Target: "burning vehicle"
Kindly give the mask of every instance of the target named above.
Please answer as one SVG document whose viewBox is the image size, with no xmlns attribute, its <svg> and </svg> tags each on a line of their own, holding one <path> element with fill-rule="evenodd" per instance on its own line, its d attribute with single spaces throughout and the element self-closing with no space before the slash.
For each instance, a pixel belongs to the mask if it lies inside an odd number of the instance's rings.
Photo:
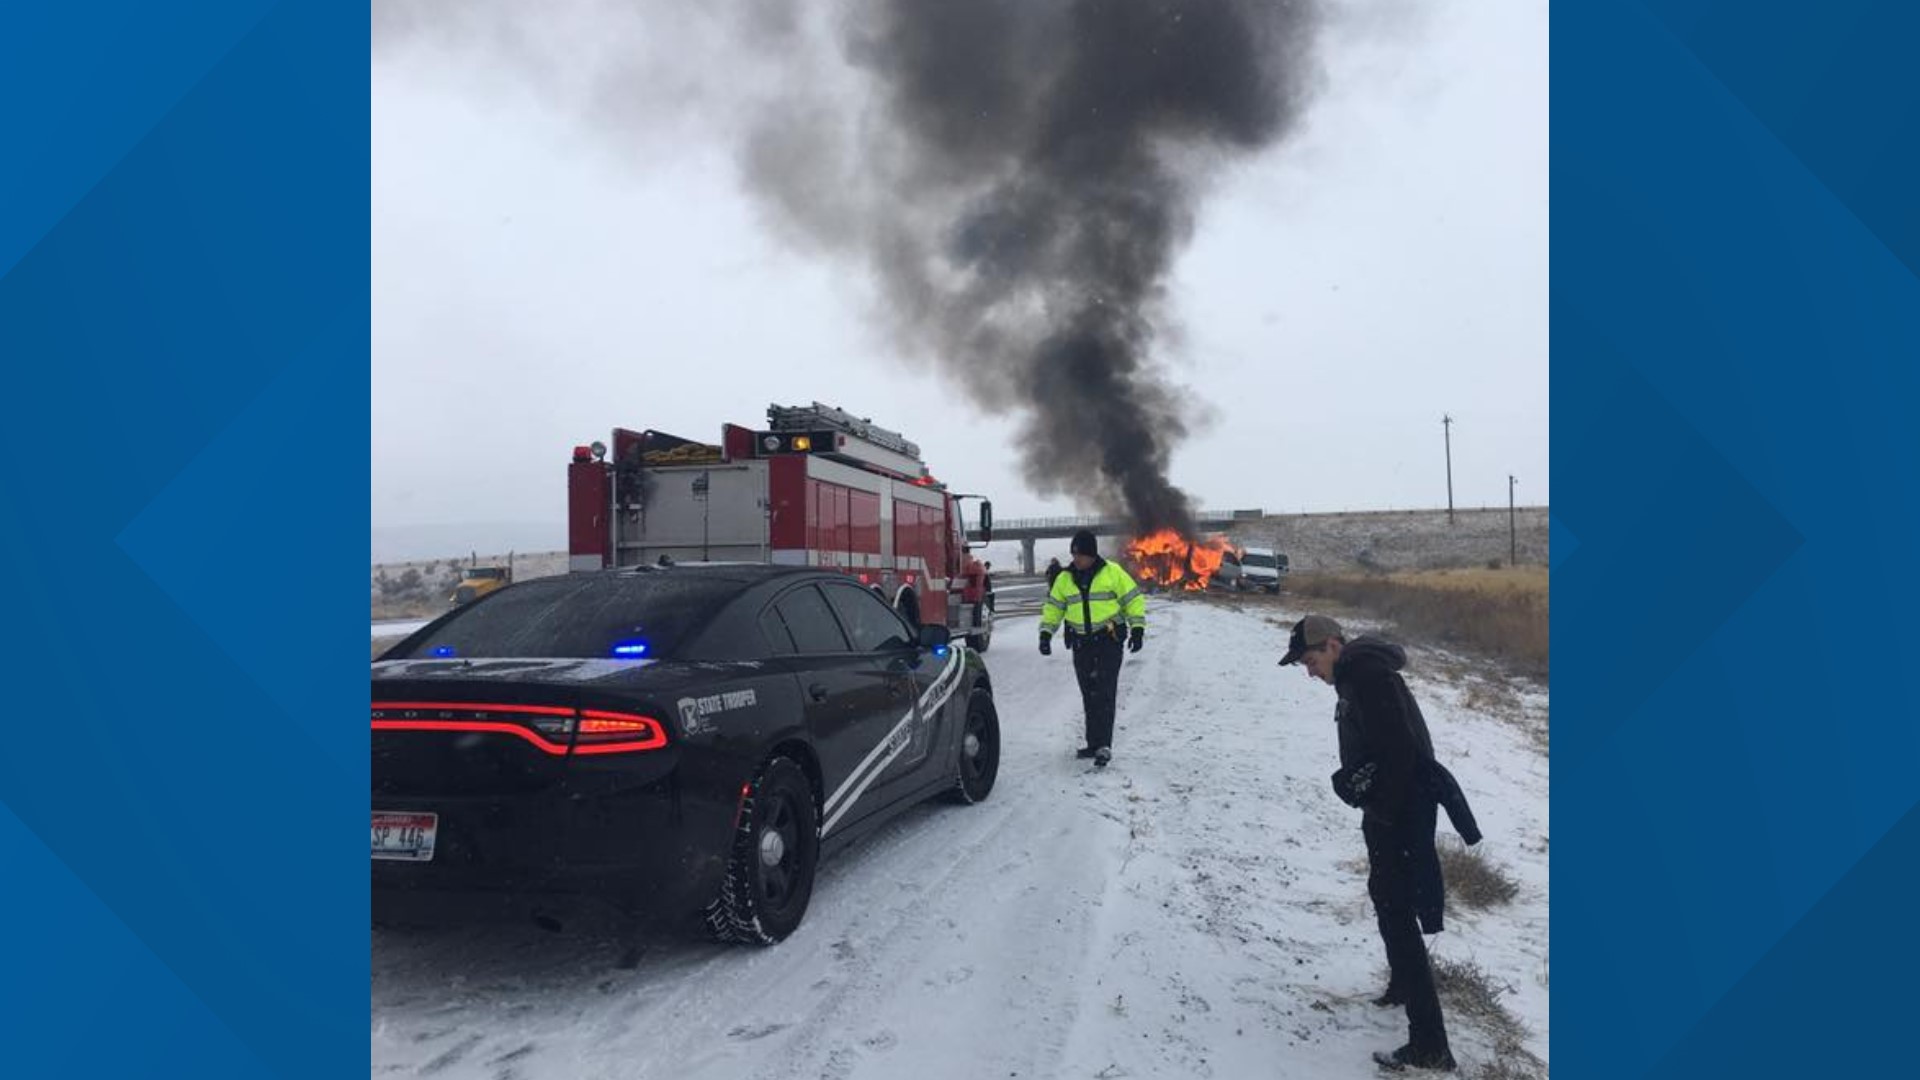
<svg viewBox="0 0 1920 1080">
<path fill-rule="evenodd" d="M 1125 564 L 1136 580 L 1151 591 L 1203 591 L 1211 587 L 1233 587 L 1238 580 L 1240 549 L 1222 535 L 1190 540 L 1175 529 L 1165 528 L 1130 541 L 1122 548 Z"/>
</svg>

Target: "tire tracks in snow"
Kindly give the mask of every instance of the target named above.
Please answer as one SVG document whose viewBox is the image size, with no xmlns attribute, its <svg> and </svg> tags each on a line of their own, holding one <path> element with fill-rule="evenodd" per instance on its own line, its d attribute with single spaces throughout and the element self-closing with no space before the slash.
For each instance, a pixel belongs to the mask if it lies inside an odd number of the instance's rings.
<svg viewBox="0 0 1920 1080">
<path fill-rule="evenodd" d="M 805 925 L 786 943 L 715 972 L 700 994 L 678 995 L 666 1007 L 618 1020 L 580 1076 L 749 1076 L 774 1080 L 901 1075 L 888 1058 L 906 1029 L 923 1045 L 929 1033 L 919 1009 L 890 1009 L 896 988 L 911 987 L 914 1001 L 925 995 L 995 1002 L 991 1028 L 1004 1035 L 1029 1016 L 1046 1022 L 992 1051 L 996 1061 L 1026 1076 L 1049 1075 L 1078 1003 L 1077 976 L 1092 938 L 1080 914 L 1102 891 L 1118 836 L 1090 850 L 1061 810 L 1080 770 L 1058 733 L 1080 728 L 1077 692 L 1063 698 L 1053 669 L 1014 690 L 1000 676 L 995 669 L 1003 735 L 1003 765 L 993 798 L 973 807 L 932 805 L 916 809 L 824 866 Z M 971 1054 L 950 1056 L 954 1077 L 982 1076 L 975 1020 Z M 1010 940 L 1050 959 L 1016 971 L 1003 961 Z M 1050 887 L 1035 885 L 1030 867 L 1045 865 Z M 800 1008 L 765 1007 L 767 997 L 802 1003 Z M 723 1020 L 744 1002 L 758 1011 Z M 921 1062 L 915 1080 L 937 1078 Z M 716 1027 L 733 1037 L 716 1040 Z"/>
</svg>

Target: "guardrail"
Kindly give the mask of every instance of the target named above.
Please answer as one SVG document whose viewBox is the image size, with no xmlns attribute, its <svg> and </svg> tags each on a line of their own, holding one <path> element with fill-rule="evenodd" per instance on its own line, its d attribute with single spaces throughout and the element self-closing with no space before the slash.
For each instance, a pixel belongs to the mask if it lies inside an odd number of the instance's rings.
<svg viewBox="0 0 1920 1080">
<path fill-rule="evenodd" d="M 1080 529 L 1105 530 L 1114 534 L 1131 532 L 1131 526 L 1126 523 L 1100 516 L 1055 517 L 995 520 L 995 532 L 1046 529 Z M 1237 520 L 1254 520 L 1265 516 L 1261 510 L 1237 510 L 1233 511 L 1202 511 L 1194 515 L 1195 523 L 1212 523 Z"/>
</svg>

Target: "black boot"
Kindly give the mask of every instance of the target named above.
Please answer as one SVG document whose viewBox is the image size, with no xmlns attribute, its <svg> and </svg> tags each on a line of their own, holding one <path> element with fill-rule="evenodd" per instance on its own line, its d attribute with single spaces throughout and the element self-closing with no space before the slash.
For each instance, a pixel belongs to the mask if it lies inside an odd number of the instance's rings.
<svg viewBox="0 0 1920 1080">
<path fill-rule="evenodd" d="M 1374 1006 L 1383 1008 L 1404 1006 L 1405 998 L 1402 992 L 1396 987 L 1390 984 L 1382 994 L 1371 1000 Z"/>
<path fill-rule="evenodd" d="M 1112 755 L 1110 748 L 1103 746 L 1094 751 L 1093 757 L 1096 767 L 1104 768 L 1108 764 L 1111 759 Z"/>
<path fill-rule="evenodd" d="M 1435 1050 L 1416 1050 L 1410 1043 L 1390 1052 L 1378 1051 L 1373 1054 L 1374 1061 L 1383 1069 L 1397 1072 L 1410 1068 L 1452 1071 L 1456 1069 L 1456 1063 L 1448 1048 L 1443 1046 Z"/>
<path fill-rule="evenodd" d="M 1090 759 L 1094 757 L 1096 752 L 1094 748 L 1090 746 L 1083 746 L 1076 751 L 1076 759 Z"/>
</svg>

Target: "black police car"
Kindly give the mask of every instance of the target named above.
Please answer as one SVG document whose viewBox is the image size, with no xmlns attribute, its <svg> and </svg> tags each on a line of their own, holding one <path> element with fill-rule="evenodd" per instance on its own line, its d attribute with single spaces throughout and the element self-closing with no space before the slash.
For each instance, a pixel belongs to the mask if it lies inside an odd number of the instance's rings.
<svg viewBox="0 0 1920 1080">
<path fill-rule="evenodd" d="M 818 859 L 936 793 L 970 804 L 988 797 L 996 777 L 1000 732 L 983 659 L 936 626 L 912 627 L 868 590 L 841 574 L 800 568 L 716 563 L 572 574 L 514 584 L 437 619 L 398 644 L 372 665 L 372 854 L 375 919 L 467 910 L 471 902 L 559 919 L 587 898 L 607 899 L 633 915 L 698 917 L 721 939 L 770 944 L 792 932 L 808 906 Z"/>
</svg>

